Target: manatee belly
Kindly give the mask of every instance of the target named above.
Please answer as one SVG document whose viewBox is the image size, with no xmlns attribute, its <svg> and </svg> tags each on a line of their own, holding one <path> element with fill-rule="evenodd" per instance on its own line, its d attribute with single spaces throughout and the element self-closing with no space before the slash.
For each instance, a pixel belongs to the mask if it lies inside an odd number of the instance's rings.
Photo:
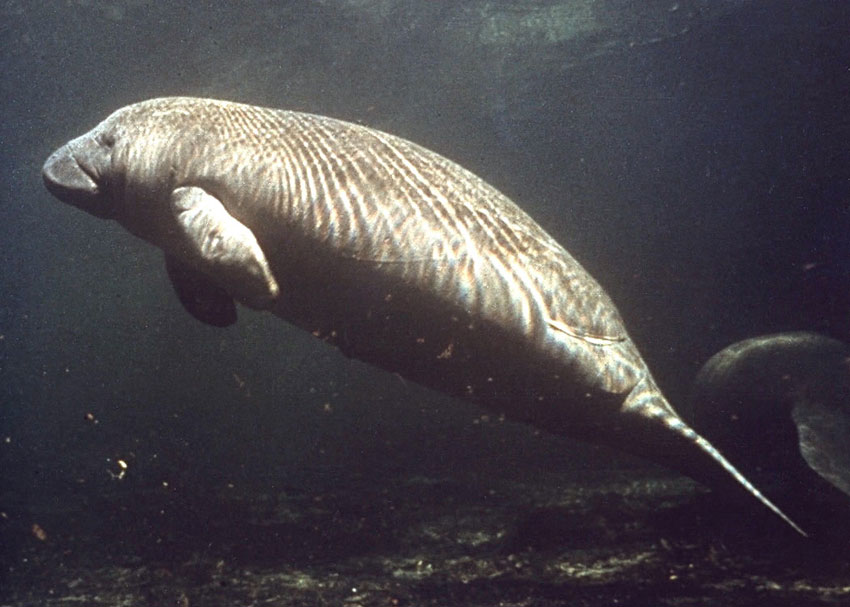
<svg viewBox="0 0 850 607">
<path fill-rule="evenodd" d="M 281 284 L 281 294 L 272 312 L 341 350 L 347 356 L 361 360 L 431 388 L 502 413 L 515 420 L 529 422 L 560 433 L 581 434 L 606 424 L 605 418 L 616 417 L 621 403 L 645 369 L 631 340 L 601 345 L 559 335 L 546 327 L 530 331 L 515 323 L 504 323 L 470 312 L 459 300 L 434 289 L 423 289 L 419 281 L 404 281 L 398 264 L 384 264 L 339 257 L 327 251 L 311 250 L 307 253 L 289 248 L 281 260 L 272 260 L 272 269 Z"/>
</svg>

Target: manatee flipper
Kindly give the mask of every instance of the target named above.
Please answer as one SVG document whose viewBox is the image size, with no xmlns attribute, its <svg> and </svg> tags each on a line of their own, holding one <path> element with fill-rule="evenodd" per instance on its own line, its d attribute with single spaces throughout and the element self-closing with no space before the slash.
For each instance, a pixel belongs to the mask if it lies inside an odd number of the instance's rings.
<svg viewBox="0 0 850 607">
<path fill-rule="evenodd" d="M 226 327 L 235 323 L 237 319 L 236 305 L 233 299 L 227 291 L 215 284 L 201 272 L 190 267 L 173 257 L 166 255 L 166 267 L 169 278 L 176 293 L 183 307 L 196 319 L 215 327 Z"/>
<path fill-rule="evenodd" d="M 171 210 L 175 217 L 183 245 L 184 262 L 207 276 L 214 276 L 218 285 L 239 301 L 257 309 L 266 309 L 279 293 L 279 287 L 271 271 L 265 255 L 251 230 L 228 213 L 223 204 L 215 197 L 198 187 L 180 187 L 173 191 L 170 198 Z"/>
</svg>

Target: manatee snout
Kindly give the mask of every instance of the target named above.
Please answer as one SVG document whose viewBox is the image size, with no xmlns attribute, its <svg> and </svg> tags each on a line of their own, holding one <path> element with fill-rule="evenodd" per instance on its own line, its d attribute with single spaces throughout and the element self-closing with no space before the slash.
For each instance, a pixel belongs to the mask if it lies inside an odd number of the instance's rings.
<svg viewBox="0 0 850 607">
<path fill-rule="evenodd" d="M 79 208 L 97 217 L 106 219 L 113 218 L 115 209 L 109 198 L 103 193 L 104 174 L 110 163 L 109 151 L 90 133 L 69 142 L 52 153 L 43 166 L 42 175 L 45 185 L 49 192 L 63 202 Z"/>
</svg>

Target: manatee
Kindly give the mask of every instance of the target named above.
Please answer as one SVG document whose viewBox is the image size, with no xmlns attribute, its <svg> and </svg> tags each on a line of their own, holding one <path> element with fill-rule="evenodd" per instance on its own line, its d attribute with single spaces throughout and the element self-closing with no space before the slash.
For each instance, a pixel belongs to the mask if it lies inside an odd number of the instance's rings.
<svg viewBox="0 0 850 607">
<path fill-rule="evenodd" d="M 850 520 L 850 347 L 839 341 L 812 332 L 790 332 L 759 336 L 735 343 L 711 357 L 697 374 L 692 393 L 695 426 L 720 449 L 733 456 L 743 472 L 782 497 L 785 507 L 812 532 L 831 540 L 847 541 L 846 521 Z"/>
<path fill-rule="evenodd" d="M 110 219 L 164 252 L 168 274 L 185 309 L 200 321 L 223 327 L 236 321 L 236 303 L 268 311 L 338 348 L 343 354 L 545 430 L 624 450 L 683 472 L 715 487 L 746 491 L 802 534 L 801 530 L 711 445 L 686 424 L 662 395 L 608 295 L 564 248 L 506 196 L 452 161 L 397 136 L 327 117 L 207 99 L 176 97 L 144 101 L 119 109 L 90 131 L 61 147 L 48 158 L 42 170 L 46 187 L 54 196 L 99 218 Z"/>
</svg>

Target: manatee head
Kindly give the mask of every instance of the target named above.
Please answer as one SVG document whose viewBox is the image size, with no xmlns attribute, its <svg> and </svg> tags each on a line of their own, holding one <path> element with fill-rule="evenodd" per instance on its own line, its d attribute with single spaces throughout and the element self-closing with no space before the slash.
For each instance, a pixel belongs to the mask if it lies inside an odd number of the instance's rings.
<svg viewBox="0 0 850 607">
<path fill-rule="evenodd" d="M 110 117 L 85 134 L 70 141 L 51 154 L 43 166 L 42 174 L 45 185 L 52 194 L 61 201 L 79 208 L 99 218 L 110 219 L 116 218 L 117 212 L 113 190 L 117 186 L 113 166 L 113 151 L 120 136 L 118 122 Z"/>
<path fill-rule="evenodd" d="M 173 190 L 182 185 L 207 185 L 214 188 L 215 184 L 196 167 L 208 154 L 208 146 L 221 142 L 210 130 L 208 117 L 202 112 L 207 105 L 195 103 L 190 99 L 174 97 L 147 100 L 126 106 L 116 111 L 88 132 L 70 141 L 50 155 L 43 167 L 42 174 L 46 187 L 56 198 L 99 218 L 116 220 L 133 234 L 167 250 L 170 244 L 163 241 L 175 228 L 173 215 L 168 205 L 169 197 Z"/>
</svg>

